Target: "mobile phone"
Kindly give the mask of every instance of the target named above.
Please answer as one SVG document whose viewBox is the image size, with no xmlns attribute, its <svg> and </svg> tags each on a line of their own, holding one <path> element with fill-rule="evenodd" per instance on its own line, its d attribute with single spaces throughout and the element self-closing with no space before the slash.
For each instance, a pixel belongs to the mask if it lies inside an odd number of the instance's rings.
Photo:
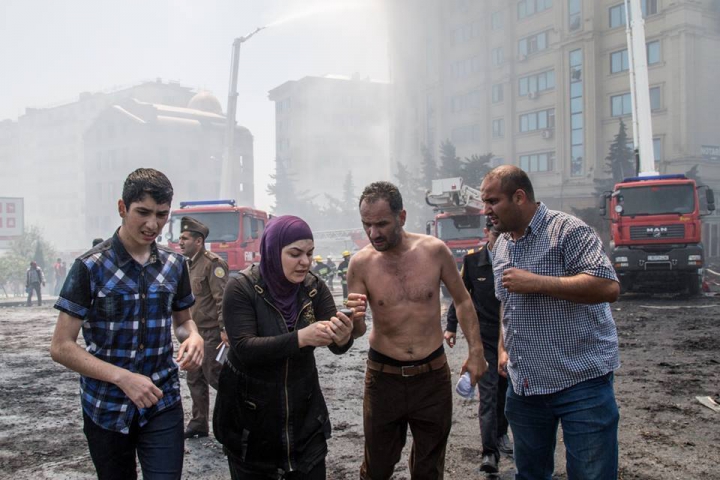
<svg viewBox="0 0 720 480">
<path fill-rule="evenodd" d="M 353 313 L 351 309 L 345 308 L 339 309 L 339 312 L 342 313 L 352 320 Z"/>
</svg>

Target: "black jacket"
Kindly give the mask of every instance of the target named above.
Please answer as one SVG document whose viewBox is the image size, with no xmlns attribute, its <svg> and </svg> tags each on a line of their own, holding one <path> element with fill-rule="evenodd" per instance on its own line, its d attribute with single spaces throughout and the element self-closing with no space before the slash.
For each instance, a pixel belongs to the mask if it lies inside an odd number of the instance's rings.
<svg viewBox="0 0 720 480">
<path fill-rule="evenodd" d="M 312 273 L 307 275 L 297 297 L 301 307 L 295 329 L 289 331 L 281 314 L 274 305 L 257 266 L 253 265 L 228 281 L 223 298 L 223 316 L 231 347 L 227 362 L 221 371 L 212 429 L 228 455 L 238 462 L 259 470 L 308 471 L 325 457 L 327 450 L 326 439 L 330 437 L 331 426 L 325 401 L 320 388 L 313 347 L 299 348 L 297 330 L 307 326 L 316 320 L 327 320 L 338 311 L 327 286 Z M 352 344 L 352 340 L 342 347 L 330 346 L 330 350 L 337 354 L 346 352 Z"/>
<path fill-rule="evenodd" d="M 471 295 L 473 303 L 479 319 L 481 334 L 484 343 L 494 344 L 496 349 L 499 336 L 499 323 L 500 301 L 495 297 L 494 278 L 492 265 L 487 248 L 483 245 L 478 251 L 465 256 L 463 260 L 462 276 L 465 286 Z M 447 323 L 446 330 L 456 332 L 458 322 L 454 302 L 449 308 L 447 315 Z"/>
</svg>

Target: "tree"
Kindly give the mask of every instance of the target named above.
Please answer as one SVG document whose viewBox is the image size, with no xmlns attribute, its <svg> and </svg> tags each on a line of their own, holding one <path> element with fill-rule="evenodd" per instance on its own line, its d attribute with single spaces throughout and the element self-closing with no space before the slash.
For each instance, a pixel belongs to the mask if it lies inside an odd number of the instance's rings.
<svg viewBox="0 0 720 480">
<path fill-rule="evenodd" d="M 272 208 L 272 212 L 277 215 L 290 214 L 296 215 L 305 219 L 309 214 L 313 214 L 317 209 L 313 202 L 314 197 L 309 195 L 307 190 L 298 192 L 295 185 L 295 178 L 281 159 L 277 159 L 276 164 L 276 173 L 270 176 L 275 182 L 267 186 L 267 193 L 275 198 L 275 204 Z"/>
<path fill-rule="evenodd" d="M 425 228 L 425 222 L 433 217 L 432 210 L 425 204 L 425 193 L 428 187 L 423 187 L 423 181 L 419 178 L 412 174 L 411 170 L 401 163 L 397 161 L 397 172 L 395 175 L 395 183 L 402 195 L 404 208 L 407 212 L 406 230 L 414 232 L 424 232 Z"/>
<path fill-rule="evenodd" d="M 453 143 L 449 140 L 446 140 L 441 143 L 440 150 L 440 166 L 439 171 L 441 178 L 457 177 L 462 175 L 462 166 L 460 158 L 456 154 L 456 149 Z"/>
<path fill-rule="evenodd" d="M 422 158 L 420 170 L 420 181 L 423 186 L 428 189 L 431 187 L 432 181 L 438 177 L 438 171 L 436 162 L 431 151 L 426 146 L 422 146 L 421 149 Z M 401 165 L 399 162 L 398 167 L 399 169 Z M 406 168 L 403 165 L 402 168 Z M 409 171 L 407 171 L 408 175 Z"/>
<path fill-rule="evenodd" d="M 492 168 L 491 162 L 493 157 L 493 153 L 487 153 L 483 155 L 473 154 L 470 158 L 466 157 L 462 165 L 461 175 L 463 179 L 464 184 L 475 188 L 479 187 L 483 179 Z"/>
<path fill-rule="evenodd" d="M 321 229 L 339 229 L 352 228 L 357 225 L 358 208 L 353 179 L 352 172 L 348 171 L 344 181 L 342 195 L 339 199 L 329 194 L 325 194 L 327 202 L 325 206 L 321 209 L 321 214 L 316 223 Z"/>
<path fill-rule="evenodd" d="M 38 265 L 42 268 L 47 278 L 49 272 L 45 271 L 44 266 L 52 265 L 54 260 L 57 256 L 56 250 L 42 235 L 41 230 L 35 226 L 31 226 L 19 237 L 10 243 L 9 252 L 4 256 L 0 258 L 0 286 L 8 282 L 17 282 L 24 285 L 25 279 L 25 273 L 31 261 L 36 261 Z"/>
</svg>

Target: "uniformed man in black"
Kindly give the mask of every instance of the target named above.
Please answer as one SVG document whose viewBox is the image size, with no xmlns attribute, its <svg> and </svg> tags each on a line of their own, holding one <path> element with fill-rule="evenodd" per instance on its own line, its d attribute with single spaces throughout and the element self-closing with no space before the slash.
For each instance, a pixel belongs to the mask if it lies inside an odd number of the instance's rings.
<svg viewBox="0 0 720 480">
<path fill-rule="evenodd" d="M 350 252 L 346 250 L 342 253 L 343 261 L 338 265 L 337 269 L 337 273 L 341 281 L 342 288 L 343 294 L 343 300 L 347 300 L 348 295 L 347 276 L 348 269 L 351 256 Z"/>
<path fill-rule="evenodd" d="M 222 365 L 216 358 L 220 344 L 228 342 L 222 317 L 222 299 L 229 272 L 228 265 L 220 256 L 205 249 L 205 242 L 210 229 L 194 218 L 186 216 L 181 219 L 181 234 L 179 240 L 179 245 L 184 255 L 188 258 L 190 281 L 196 302 L 191 309 L 191 314 L 205 343 L 205 355 L 201 369 L 187 373 L 187 383 L 192 397 L 192 417 L 185 431 L 185 438 L 207 437 L 209 433 L 209 385 L 217 390 L 219 376 Z"/>
<path fill-rule="evenodd" d="M 464 257 L 461 275 L 465 285 L 470 293 L 478 316 L 486 361 L 490 365 L 478 384 L 480 395 L 479 415 L 482 446 L 482 456 L 480 470 L 488 474 L 497 473 L 500 453 L 512 454 L 512 445 L 507 435 L 508 423 L 504 413 L 507 384 L 507 379 L 498 374 L 498 348 L 500 321 L 500 303 L 495 296 L 494 279 L 492 264 L 492 248 L 498 237 L 498 233 L 489 221 L 484 233 L 488 236 L 488 243 Z M 454 303 L 448 309 L 446 330 L 444 336 L 447 343 L 451 348 L 455 345 L 457 325 L 457 320 Z"/>
</svg>

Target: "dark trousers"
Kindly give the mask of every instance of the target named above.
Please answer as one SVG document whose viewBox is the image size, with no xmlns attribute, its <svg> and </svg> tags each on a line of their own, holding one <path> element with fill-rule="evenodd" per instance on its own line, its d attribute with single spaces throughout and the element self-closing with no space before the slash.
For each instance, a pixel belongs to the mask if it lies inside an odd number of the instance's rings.
<svg viewBox="0 0 720 480">
<path fill-rule="evenodd" d="M 137 479 L 136 452 L 140 462 L 144 480 L 173 480 L 181 478 L 184 452 L 183 425 L 183 405 L 179 402 L 175 405 L 152 416 L 146 425 L 140 427 L 136 418 L 132 424 L 128 435 L 104 429 L 96 424 L 84 413 L 84 432 L 87 439 L 91 457 L 95 466 L 99 480 L 132 480 Z"/>
<path fill-rule="evenodd" d="M 246 465 L 237 463 L 229 456 L 228 457 L 230 472 L 232 480 L 326 480 L 326 467 L 324 459 L 316 465 L 308 472 L 301 472 L 297 471 L 289 472 L 277 472 L 269 473 L 255 470 Z"/>
<path fill-rule="evenodd" d="M 28 294 L 26 304 L 28 306 L 32 305 L 31 304 L 33 289 L 36 293 L 38 301 L 38 306 L 42 306 L 42 302 L 41 283 L 29 283 Z"/>
<path fill-rule="evenodd" d="M 413 443 L 409 460 L 409 470 L 412 479 L 434 480 L 443 478 L 446 446 L 451 427 L 452 415 L 452 391 L 450 369 L 446 363 L 443 368 L 409 377 L 366 369 L 365 392 L 363 406 L 365 445 L 365 453 L 360 475 L 363 480 L 385 480 L 391 477 L 406 442 L 408 425 L 412 433 Z"/>
<path fill-rule="evenodd" d="M 494 454 L 496 459 L 499 458 L 498 439 L 508 432 L 508 422 L 505 416 L 505 403 L 507 388 L 507 379 L 498 374 L 497 365 L 498 361 L 497 342 L 493 344 L 484 342 L 485 359 L 488 363 L 488 369 L 479 381 L 479 418 L 482 446 L 482 454 Z"/>
<path fill-rule="evenodd" d="M 342 283 L 343 297 L 343 299 L 347 299 L 348 297 L 348 287 L 346 282 L 344 280 Z"/>
<path fill-rule="evenodd" d="M 198 329 L 204 341 L 204 359 L 200 369 L 187 372 L 187 384 L 189 388 L 192 400 L 192 418 L 188 424 L 187 429 L 199 432 L 209 432 L 209 408 L 210 396 L 209 387 L 212 386 L 217 392 L 219 375 L 223 365 L 215 360 L 218 352 L 217 348 L 221 341 L 220 328 Z"/>
</svg>

